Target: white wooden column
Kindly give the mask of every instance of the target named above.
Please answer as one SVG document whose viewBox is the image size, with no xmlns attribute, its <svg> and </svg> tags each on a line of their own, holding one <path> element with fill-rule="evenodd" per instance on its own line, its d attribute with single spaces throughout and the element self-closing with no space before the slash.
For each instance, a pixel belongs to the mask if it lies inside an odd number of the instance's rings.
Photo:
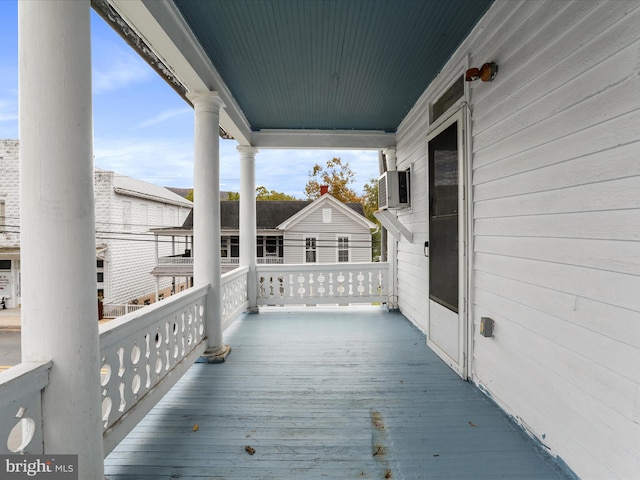
<svg viewBox="0 0 640 480">
<path fill-rule="evenodd" d="M 197 286 L 208 284 L 209 288 L 206 301 L 205 328 L 208 344 L 203 360 L 214 362 L 223 361 L 230 349 L 223 341 L 222 322 L 222 301 L 220 256 L 221 244 L 220 209 L 220 189 L 219 184 L 220 172 L 219 149 L 219 113 L 223 103 L 216 92 L 189 92 L 187 96 L 194 106 L 195 113 L 194 160 L 194 204 L 193 215 L 194 249 L 194 281 Z"/>
<path fill-rule="evenodd" d="M 100 363 L 98 326 L 92 132 L 90 0 L 63 1 L 19 2 L 19 103 L 22 300 L 22 362 L 53 360 L 49 384 L 43 392 L 44 453 L 79 454 L 79 479 L 104 479 L 99 369 Z"/>
<path fill-rule="evenodd" d="M 257 313 L 257 293 L 256 264 L 257 246 L 256 213 L 255 156 L 258 152 L 257 148 L 246 146 L 238 146 L 237 148 L 240 153 L 240 202 L 239 223 L 240 245 L 240 266 L 249 266 L 247 289 L 249 303 L 248 308 L 249 312 Z"/>
</svg>

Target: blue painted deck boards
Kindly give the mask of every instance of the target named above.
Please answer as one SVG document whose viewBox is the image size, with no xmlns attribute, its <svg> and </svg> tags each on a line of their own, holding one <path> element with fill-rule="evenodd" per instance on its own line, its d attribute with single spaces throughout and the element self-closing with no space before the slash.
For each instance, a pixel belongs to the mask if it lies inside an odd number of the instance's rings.
<svg viewBox="0 0 640 480">
<path fill-rule="evenodd" d="M 233 350 L 226 363 L 217 365 L 197 364 L 106 459 L 106 474 L 110 480 L 139 479 L 354 479 L 558 479 L 565 478 L 505 417 L 503 413 L 470 383 L 462 381 L 426 347 L 424 337 L 400 314 L 377 309 L 343 309 L 288 311 L 243 315 L 225 336 Z M 248 455 L 244 446 L 255 448 L 255 455 Z"/>
</svg>

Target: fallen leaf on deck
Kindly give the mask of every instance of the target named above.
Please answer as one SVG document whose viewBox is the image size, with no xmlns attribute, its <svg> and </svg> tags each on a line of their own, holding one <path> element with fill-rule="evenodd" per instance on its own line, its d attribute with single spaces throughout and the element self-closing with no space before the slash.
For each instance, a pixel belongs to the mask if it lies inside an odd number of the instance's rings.
<svg viewBox="0 0 640 480">
<path fill-rule="evenodd" d="M 471 427 L 476 427 L 478 426 L 474 424 L 474 423 L 470 421 L 468 422 Z"/>
<path fill-rule="evenodd" d="M 198 424 L 194 424 L 192 429 L 194 432 L 199 430 L 199 426 Z"/>
<path fill-rule="evenodd" d="M 253 455 L 255 453 L 255 449 L 248 445 L 246 446 L 245 447 L 245 451 L 251 455 Z"/>
</svg>

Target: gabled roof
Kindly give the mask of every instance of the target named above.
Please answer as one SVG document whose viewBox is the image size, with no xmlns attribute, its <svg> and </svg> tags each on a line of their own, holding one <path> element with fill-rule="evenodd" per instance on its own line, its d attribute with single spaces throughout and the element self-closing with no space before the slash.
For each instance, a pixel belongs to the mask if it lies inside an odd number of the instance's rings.
<svg viewBox="0 0 640 480">
<path fill-rule="evenodd" d="M 314 204 L 318 201 L 306 200 L 308 201 L 256 201 L 256 208 L 257 230 L 274 230 L 289 219 L 308 207 Z M 220 201 L 221 213 L 221 230 L 239 230 L 239 201 Z M 350 212 L 356 217 L 360 217 L 366 221 L 362 204 L 354 202 L 345 204 L 331 197 L 343 208 Z M 193 229 L 193 209 L 187 217 L 180 229 L 190 231 Z M 153 231 L 159 232 L 163 229 L 157 229 Z M 170 230 L 176 230 L 176 227 Z"/>
<path fill-rule="evenodd" d="M 376 227 L 376 225 L 368 220 L 363 214 L 356 213 L 349 205 L 338 200 L 330 194 L 326 193 L 280 224 L 275 228 L 283 230 L 289 229 L 294 226 L 310 214 L 319 209 L 324 208 L 330 205 L 342 212 L 347 216 L 364 227 L 371 229 Z M 360 206 L 362 209 L 362 204 L 355 204 Z"/>
<path fill-rule="evenodd" d="M 120 194 L 138 198 L 142 198 L 172 205 L 189 208 L 193 208 L 193 203 L 186 199 L 162 186 L 159 186 L 106 170 L 95 168 L 96 173 L 113 173 L 113 183 L 114 191 Z"/>
</svg>

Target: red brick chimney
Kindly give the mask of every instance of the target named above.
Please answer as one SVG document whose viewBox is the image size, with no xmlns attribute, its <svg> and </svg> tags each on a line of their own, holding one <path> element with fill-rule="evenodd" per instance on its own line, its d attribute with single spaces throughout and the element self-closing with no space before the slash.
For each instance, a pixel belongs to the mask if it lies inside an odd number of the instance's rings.
<svg viewBox="0 0 640 480">
<path fill-rule="evenodd" d="M 327 185 L 321 185 L 320 188 L 320 196 L 324 195 L 324 194 L 328 193 L 329 189 L 329 186 Z"/>
</svg>

